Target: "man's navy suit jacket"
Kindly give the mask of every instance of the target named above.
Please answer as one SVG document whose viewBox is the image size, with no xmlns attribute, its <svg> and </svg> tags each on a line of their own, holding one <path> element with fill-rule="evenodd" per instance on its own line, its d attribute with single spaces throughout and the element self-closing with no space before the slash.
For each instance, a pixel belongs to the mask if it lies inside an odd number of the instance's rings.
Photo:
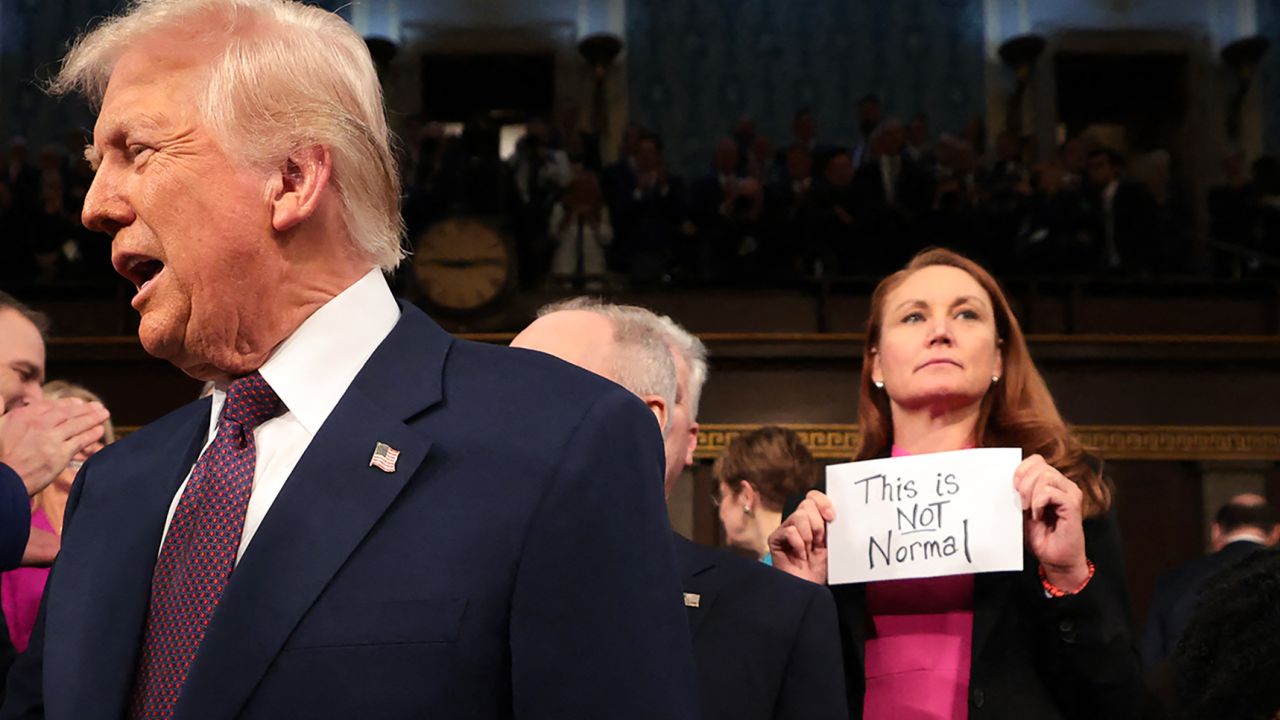
<svg viewBox="0 0 1280 720">
<path fill-rule="evenodd" d="M 1160 577 L 1154 590 L 1140 649 L 1144 665 L 1148 671 L 1153 670 L 1174 651 L 1193 615 L 1201 589 L 1211 578 L 1254 553 L 1266 549 L 1262 544 L 1243 540 L 1230 543 L 1216 552 L 1196 558 Z"/>
<path fill-rule="evenodd" d="M 698 545 L 677 535 L 676 554 L 682 571 L 684 592 L 698 597 L 686 602 L 693 643 L 704 720 L 848 720 L 839 627 L 834 601 L 828 589 L 731 553 Z"/>
<path fill-rule="evenodd" d="M 545 355 L 455 340 L 413 307 L 403 306 L 400 321 L 366 364 L 302 456 L 237 565 L 196 656 L 174 714 L 174 719 L 475 718 L 695 718 L 697 702 L 689 638 L 662 491 L 663 447 L 651 414 L 632 393 Z M 84 466 L 71 495 L 61 555 L 53 571 L 29 651 L 13 667 L 3 718 L 119 719 L 128 706 L 156 560 L 170 503 L 206 439 L 210 407 L 207 400 L 188 405 L 101 452 Z M 369 466 L 379 441 L 400 451 L 394 473 Z"/>
<path fill-rule="evenodd" d="M 9 570 L 19 566 L 28 540 L 31 520 L 30 511 L 30 501 L 23 481 L 12 468 L 0 462 L 0 570 Z M 14 659 L 15 653 L 3 615 L 0 611 L 0 677 L 6 674 Z M 0 703 L 5 695 L 0 690 Z"/>
</svg>

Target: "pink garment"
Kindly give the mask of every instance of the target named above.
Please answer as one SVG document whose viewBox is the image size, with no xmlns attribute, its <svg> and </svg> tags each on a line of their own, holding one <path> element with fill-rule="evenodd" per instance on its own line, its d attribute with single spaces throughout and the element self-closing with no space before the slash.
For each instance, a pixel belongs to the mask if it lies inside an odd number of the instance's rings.
<svg viewBox="0 0 1280 720">
<path fill-rule="evenodd" d="M 967 716 L 972 644 L 974 575 L 960 575 L 931 578 L 868 583 L 866 587 L 867 608 L 874 622 L 876 636 L 867 640 L 865 646 L 866 688 L 863 717 L 868 720 L 964 720 Z M 894 446 L 892 456 L 908 455 Z"/>
<path fill-rule="evenodd" d="M 0 600 L 12 644 L 19 653 L 26 650 L 35 623 L 44 589 L 50 572 L 49 568 L 21 567 L 0 574 Z M 32 528 L 54 533 L 52 525 L 42 509 L 34 508 L 32 512 Z"/>
</svg>

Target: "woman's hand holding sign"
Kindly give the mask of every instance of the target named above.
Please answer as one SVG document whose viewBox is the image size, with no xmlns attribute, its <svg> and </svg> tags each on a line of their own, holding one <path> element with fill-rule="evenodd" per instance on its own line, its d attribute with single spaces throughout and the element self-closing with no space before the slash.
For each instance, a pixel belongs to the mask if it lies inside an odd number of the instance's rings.
<svg viewBox="0 0 1280 720">
<path fill-rule="evenodd" d="M 1082 507 L 1083 493 L 1079 486 L 1047 463 L 1040 454 L 1028 456 L 1015 470 L 1014 485 L 1021 497 L 1024 514 L 1025 542 L 1044 568 L 1046 580 L 1056 587 L 1066 589 L 1080 587 L 1089 577 L 1089 569 L 1084 540 Z"/>
<path fill-rule="evenodd" d="M 768 543 L 775 567 L 794 576 L 820 584 L 826 584 L 828 573 L 828 553 L 826 531 L 826 523 L 833 521 L 836 516 L 835 508 L 827 496 L 821 492 L 814 490 L 809 492 L 794 512 L 769 536 Z"/>
</svg>

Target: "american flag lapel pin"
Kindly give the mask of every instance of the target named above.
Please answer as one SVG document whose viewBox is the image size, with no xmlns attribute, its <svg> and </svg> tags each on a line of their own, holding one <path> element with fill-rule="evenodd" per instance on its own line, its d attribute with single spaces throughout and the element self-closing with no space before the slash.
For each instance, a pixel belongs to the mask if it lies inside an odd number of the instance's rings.
<svg viewBox="0 0 1280 720">
<path fill-rule="evenodd" d="M 395 472 L 396 464 L 399 455 L 399 451 L 382 442 L 378 442 L 375 448 L 369 464 L 372 467 L 376 467 L 387 473 Z"/>
</svg>

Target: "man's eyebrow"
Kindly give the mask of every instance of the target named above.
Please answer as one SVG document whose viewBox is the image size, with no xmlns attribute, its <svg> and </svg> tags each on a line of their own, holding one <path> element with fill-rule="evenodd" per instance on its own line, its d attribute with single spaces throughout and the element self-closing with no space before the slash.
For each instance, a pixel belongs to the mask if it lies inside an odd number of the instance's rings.
<svg viewBox="0 0 1280 720">
<path fill-rule="evenodd" d="M 11 368 L 21 376 L 25 376 L 30 375 L 34 377 L 39 381 L 43 381 L 43 370 L 38 364 L 23 360 L 19 360 L 12 363 Z"/>
<path fill-rule="evenodd" d="M 94 171 L 96 171 L 101 163 L 102 157 L 101 152 L 94 146 L 92 144 L 84 146 L 84 157 Z"/>
</svg>

